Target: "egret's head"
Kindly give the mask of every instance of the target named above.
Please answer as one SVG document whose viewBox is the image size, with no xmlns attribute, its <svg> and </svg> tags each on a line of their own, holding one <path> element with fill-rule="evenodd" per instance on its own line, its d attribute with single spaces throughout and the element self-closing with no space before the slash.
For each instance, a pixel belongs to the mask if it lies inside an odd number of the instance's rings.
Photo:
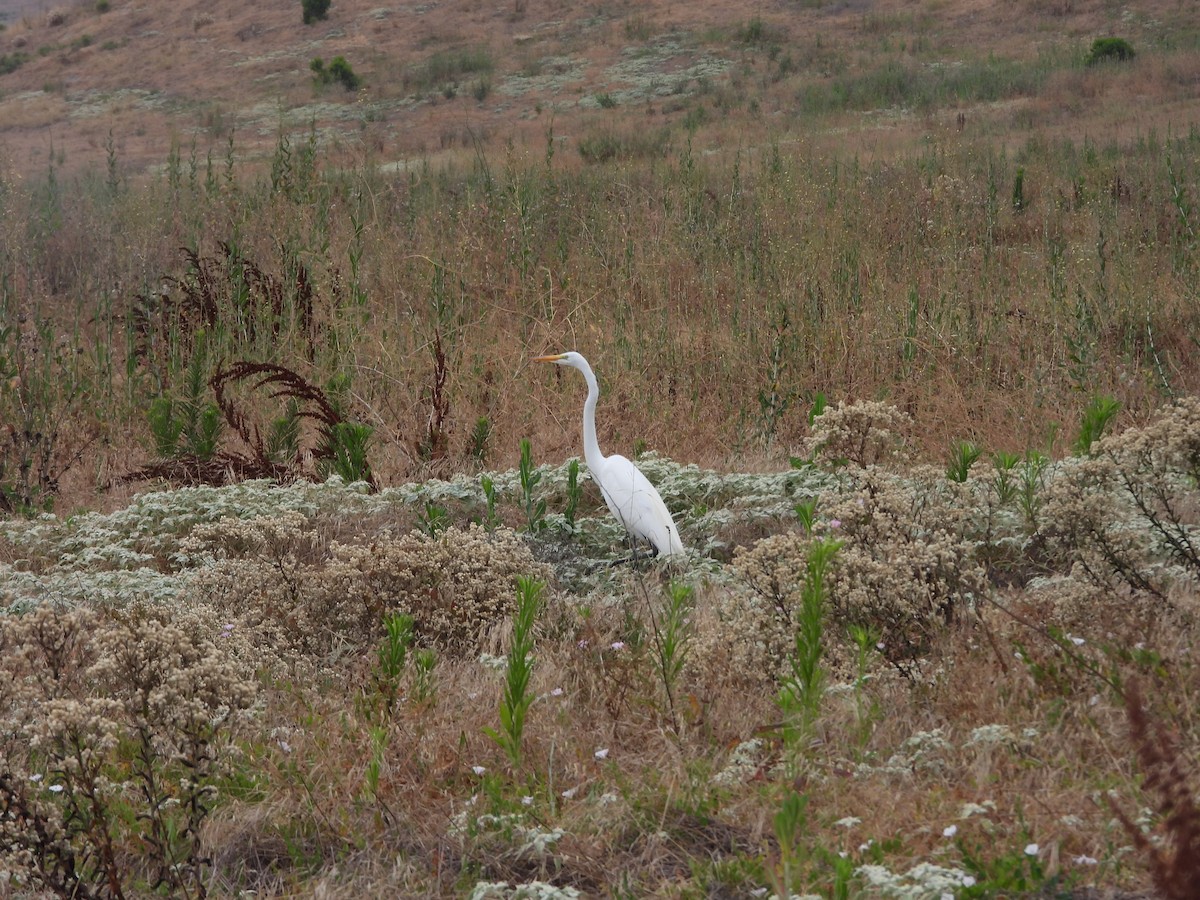
<svg viewBox="0 0 1200 900">
<path fill-rule="evenodd" d="M 532 361 L 539 362 L 548 362 L 578 368 L 583 360 L 582 356 L 576 352 L 571 351 L 569 352 L 536 357 Z"/>
</svg>

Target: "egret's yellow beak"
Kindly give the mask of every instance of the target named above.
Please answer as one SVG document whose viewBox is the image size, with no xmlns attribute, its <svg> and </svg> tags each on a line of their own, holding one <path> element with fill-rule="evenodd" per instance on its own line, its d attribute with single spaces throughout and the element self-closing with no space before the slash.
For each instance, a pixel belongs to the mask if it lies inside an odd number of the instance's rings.
<svg viewBox="0 0 1200 900">
<path fill-rule="evenodd" d="M 566 354 L 554 354 L 552 355 L 548 355 L 536 357 L 531 361 L 540 362 L 556 362 L 564 358 Z"/>
</svg>

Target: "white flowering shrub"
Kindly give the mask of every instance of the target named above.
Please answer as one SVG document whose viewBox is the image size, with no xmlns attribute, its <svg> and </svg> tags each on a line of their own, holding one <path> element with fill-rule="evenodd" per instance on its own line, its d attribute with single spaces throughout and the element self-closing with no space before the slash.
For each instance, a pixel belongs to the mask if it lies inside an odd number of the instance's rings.
<svg viewBox="0 0 1200 900">
<path fill-rule="evenodd" d="M 828 581 L 831 640 L 843 640 L 849 625 L 865 626 L 879 636 L 885 658 L 907 672 L 927 651 L 933 638 L 953 617 L 958 606 L 973 604 L 987 587 L 985 571 L 974 559 L 974 545 L 962 537 L 961 513 L 939 493 L 932 479 L 902 478 L 872 467 L 857 473 L 858 489 L 841 496 L 824 509 L 829 522 L 837 522 L 837 528 L 829 532 L 845 542 L 831 563 Z M 796 531 L 766 538 L 735 558 L 735 568 L 790 634 L 800 600 L 812 536 Z"/>
<path fill-rule="evenodd" d="M 1075 572 L 1102 590 L 1141 593 L 1166 601 L 1170 585 L 1181 578 L 1200 580 L 1200 398 L 1187 398 L 1163 410 L 1150 424 L 1102 438 L 1092 449 L 1092 455 L 1064 468 L 1049 486 L 1038 536 L 1053 563 Z"/>
<path fill-rule="evenodd" d="M 878 401 L 858 401 L 848 404 L 840 400 L 837 405 L 827 409 L 812 422 L 812 429 L 805 446 L 807 454 L 815 460 L 838 464 L 849 463 L 863 467 L 904 459 L 907 455 L 907 434 L 912 426 L 911 417 L 891 405 Z"/>
<path fill-rule="evenodd" d="M 211 563 L 200 570 L 194 587 L 197 600 L 214 608 L 256 652 L 290 665 L 325 655 L 340 644 L 364 645 L 380 639 L 386 613 L 403 612 L 414 617 L 414 634 L 420 642 L 451 651 L 477 652 L 491 628 L 511 616 L 519 574 L 547 580 L 553 573 L 535 560 L 520 535 L 505 527 L 489 532 L 479 526 L 451 527 L 433 537 L 418 531 L 399 536 L 383 533 L 362 544 L 331 543 L 323 549 L 312 525 L 299 512 L 253 520 L 229 519 L 196 529 L 183 546 L 190 559 L 208 555 Z"/>
<path fill-rule="evenodd" d="M 73 897 L 109 897 L 148 881 L 179 897 L 203 895 L 205 858 L 200 845 L 200 827 L 215 800 L 215 782 L 226 766 L 227 733 L 234 717 L 253 703 L 257 687 L 215 642 L 161 610 L 131 610 L 119 616 L 82 608 L 67 612 L 46 605 L 23 616 L 0 616 L 0 864 L 21 887 Z"/>
</svg>

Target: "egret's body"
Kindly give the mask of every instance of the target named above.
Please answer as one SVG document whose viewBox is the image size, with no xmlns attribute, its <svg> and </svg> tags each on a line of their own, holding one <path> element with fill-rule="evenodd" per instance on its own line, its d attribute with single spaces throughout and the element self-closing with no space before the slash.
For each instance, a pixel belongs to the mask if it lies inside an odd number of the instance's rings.
<svg viewBox="0 0 1200 900">
<path fill-rule="evenodd" d="M 607 505 L 614 516 L 634 538 L 648 541 L 659 555 L 681 555 L 685 552 L 673 519 L 658 492 L 641 471 L 626 457 L 619 455 L 606 456 L 601 453 L 596 436 L 595 411 L 599 395 L 599 387 L 593 371 L 585 358 L 576 351 L 535 358 L 540 362 L 551 362 L 580 370 L 587 384 L 588 395 L 584 405 L 583 422 L 584 458 L 592 477 L 599 487 Z"/>
</svg>

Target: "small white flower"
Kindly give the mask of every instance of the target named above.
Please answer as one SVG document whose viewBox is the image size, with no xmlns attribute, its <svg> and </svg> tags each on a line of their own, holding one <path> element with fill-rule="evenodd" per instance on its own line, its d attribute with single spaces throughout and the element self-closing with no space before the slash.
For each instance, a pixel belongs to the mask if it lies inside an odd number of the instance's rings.
<svg viewBox="0 0 1200 900">
<path fill-rule="evenodd" d="M 555 687 L 550 691 L 550 695 L 556 697 L 562 696 L 564 692 L 561 687 Z"/>
<path fill-rule="evenodd" d="M 60 784 L 49 785 L 48 789 L 52 792 L 57 793 L 64 791 L 64 786 Z"/>
<path fill-rule="evenodd" d="M 1098 864 L 1098 859 L 1085 855 L 1075 856 L 1073 860 L 1077 865 L 1088 865 L 1090 866 Z"/>
<path fill-rule="evenodd" d="M 485 766 L 480 765 L 476 765 L 471 767 L 473 772 L 476 776 L 481 776 L 487 771 Z"/>
<path fill-rule="evenodd" d="M 30 781 L 34 782 L 38 782 L 42 781 L 44 775 L 37 773 L 30 776 Z"/>
<path fill-rule="evenodd" d="M 1029 843 L 1024 849 L 1025 854 L 1032 857 L 1037 856 L 1039 852 L 1039 845 L 1036 843 Z"/>
<path fill-rule="evenodd" d="M 523 806 L 531 806 L 533 802 L 533 797 L 528 795 L 521 797 L 521 802 Z"/>
<path fill-rule="evenodd" d="M 1080 637 L 1071 637 L 1071 640 L 1076 646 L 1080 646 L 1086 643 L 1086 640 Z"/>
<path fill-rule="evenodd" d="M 1014 653 L 1014 657 L 1019 660 L 1024 660 L 1024 658 L 1023 654 L 1019 651 L 1015 651 Z"/>
<path fill-rule="evenodd" d="M 292 752 L 292 748 L 289 743 L 285 740 L 280 739 L 279 742 L 280 749 L 286 754 L 290 754 Z"/>
<path fill-rule="evenodd" d="M 846 851 L 839 851 L 837 855 L 841 858 L 847 858 L 848 854 Z"/>
<path fill-rule="evenodd" d="M 561 796 L 565 799 L 573 799 L 577 792 L 578 788 L 571 788 L 561 792 Z"/>
<path fill-rule="evenodd" d="M 952 824 L 946 827 L 943 831 L 943 837 L 951 838 L 955 836 L 957 832 L 957 826 Z"/>
<path fill-rule="evenodd" d="M 961 882 L 965 887 L 970 887 L 976 885 L 976 880 L 974 876 L 968 875 L 963 875 Z"/>
<path fill-rule="evenodd" d="M 614 641 L 610 646 L 611 649 L 615 651 L 619 651 L 624 649 L 626 645 L 623 641 Z"/>
<path fill-rule="evenodd" d="M 832 824 L 836 826 L 850 829 L 861 823 L 861 819 L 853 816 L 849 816 L 838 820 Z"/>
<path fill-rule="evenodd" d="M 594 756 L 597 760 L 602 760 L 607 758 L 609 753 L 609 748 L 602 748 L 595 751 Z"/>
</svg>

